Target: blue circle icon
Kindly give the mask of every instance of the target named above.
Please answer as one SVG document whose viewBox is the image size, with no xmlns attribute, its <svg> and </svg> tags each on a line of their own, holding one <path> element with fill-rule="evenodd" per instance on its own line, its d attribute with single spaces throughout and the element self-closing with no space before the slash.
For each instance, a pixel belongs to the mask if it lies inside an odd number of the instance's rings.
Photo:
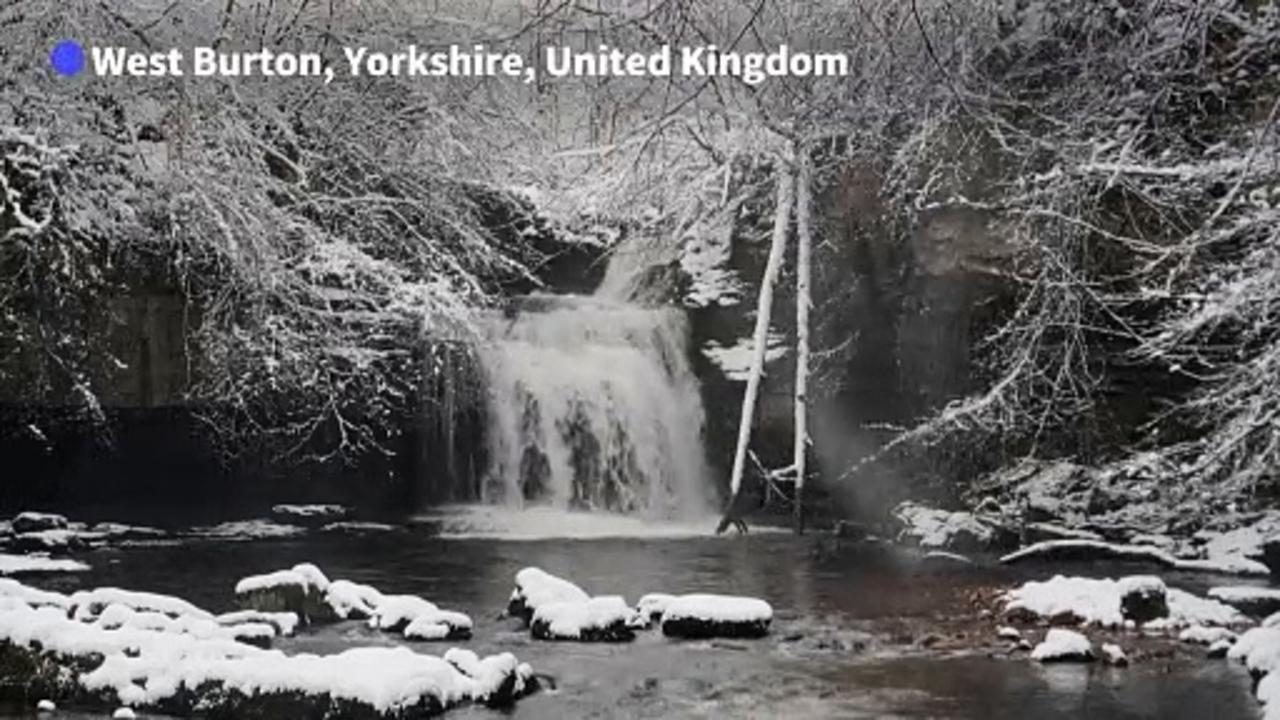
<svg viewBox="0 0 1280 720">
<path fill-rule="evenodd" d="M 64 40 L 56 44 L 50 53 L 49 59 L 52 66 L 57 73 L 64 76 L 74 76 L 83 70 L 85 63 L 85 57 L 83 49 L 79 43 L 69 40 Z"/>
</svg>

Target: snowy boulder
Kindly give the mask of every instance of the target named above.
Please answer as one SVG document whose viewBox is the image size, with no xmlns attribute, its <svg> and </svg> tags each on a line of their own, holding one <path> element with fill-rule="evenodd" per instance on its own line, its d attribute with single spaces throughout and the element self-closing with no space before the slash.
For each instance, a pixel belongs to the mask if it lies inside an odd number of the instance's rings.
<svg viewBox="0 0 1280 720">
<path fill-rule="evenodd" d="M 478 689 L 473 700 L 492 708 L 505 708 L 513 704 L 515 700 L 538 689 L 538 682 L 529 664 L 520 664 L 510 652 L 481 659 L 474 651 L 458 648 L 450 648 L 442 658 L 460 672 L 476 681 Z"/>
<path fill-rule="evenodd" d="M 1280 589 L 1246 586 L 1230 586 L 1226 587 L 1215 587 L 1209 590 L 1207 596 L 1236 608 L 1246 614 L 1256 617 L 1264 617 L 1280 611 Z"/>
<path fill-rule="evenodd" d="M 89 533 L 111 542 L 118 542 L 160 540 L 168 537 L 169 533 L 163 530 L 151 527 L 130 525 L 110 522 L 101 522 L 89 527 Z"/>
<path fill-rule="evenodd" d="M 1129 660 L 1126 654 L 1119 645 L 1111 643 L 1104 643 L 1101 647 L 1103 658 L 1106 664 L 1115 667 L 1123 667 L 1129 665 Z"/>
<path fill-rule="evenodd" d="M 1130 576 L 1119 580 L 1121 613 L 1124 618 L 1139 624 L 1168 616 L 1167 589 L 1164 582 L 1160 578 L 1153 576 Z"/>
<path fill-rule="evenodd" d="M 1095 657 L 1090 641 L 1082 634 L 1075 631 L 1058 628 L 1049 629 L 1044 640 L 1032 649 L 1031 658 L 1043 663 L 1054 662 L 1092 662 Z"/>
<path fill-rule="evenodd" d="M 635 611 L 619 596 L 600 596 L 584 600 L 559 601 L 541 604 L 534 613 L 530 625 L 532 638 L 542 640 L 568 640 L 584 642 L 628 642 L 634 639 Z"/>
<path fill-rule="evenodd" d="M 1022 639 L 1021 631 L 1011 626 L 1002 626 L 997 629 L 997 637 L 1000 639 L 1016 642 Z"/>
<path fill-rule="evenodd" d="M 655 622 L 659 622 L 667 607 L 677 596 L 663 593 L 650 593 L 641 597 L 636 606 L 636 612 L 640 619 L 644 622 L 646 627 Z"/>
<path fill-rule="evenodd" d="M 372 617 L 384 597 L 381 592 L 371 586 L 360 584 L 345 580 L 336 580 L 331 582 L 325 594 L 324 600 L 338 619 L 366 620 Z"/>
<path fill-rule="evenodd" d="M 704 594 L 691 594 L 677 597 L 668 603 L 662 617 L 662 631 L 665 636 L 684 638 L 710 638 L 717 637 L 740 638 L 757 638 L 767 635 L 773 614 L 772 607 L 766 602 L 757 598 Z"/>
<path fill-rule="evenodd" d="M 949 511 L 932 508 L 909 501 L 899 504 L 891 513 L 899 527 L 898 540 L 927 549 L 966 552 L 980 551 L 990 547 L 995 537 L 994 530 L 970 513 Z"/>
<path fill-rule="evenodd" d="M 266 612 L 289 612 L 295 614 L 307 623 L 326 622 L 334 620 L 337 616 L 325 601 L 325 596 L 330 584 L 327 578 L 316 566 L 304 563 L 295 566 L 291 569 L 242 578 L 236 585 L 235 594 L 238 604 L 245 609 Z"/>
<path fill-rule="evenodd" d="M 473 624 L 471 618 L 459 612 L 442 610 L 434 604 L 420 597 L 408 595 L 388 595 L 382 597 L 369 620 L 370 626 L 383 631 L 402 633 L 406 639 L 424 641 L 467 639 L 472 635 Z"/>
<path fill-rule="evenodd" d="M 299 616 L 291 612 L 265 612 L 253 610 L 245 610 L 217 615 L 213 620 L 218 624 L 225 627 L 236 627 L 248 624 L 269 626 L 280 636 L 292 636 L 300 622 Z"/>
<path fill-rule="evenodd" d="M 272 507 L 270 515 L 271 519 L 279 523 L 310 528 L 318 528 L 323 526 L 348 520 L 352 517 L 352 510 L 346 506 L 335 504 L 280 504 Z"/>
<path fill-rule="evenodd" d="M 75 592 L 67 598 L 67 610 L 70 617 L 78 621 L 89 622 L 97 620 L 108 608 L 115 606 L 137 613 L 152 613 L 172 619 L 185 618 L 193 618 L 203 620 L 212 620 L 214 615 L 180 598 L 160 594 L 125 590 L 107 587 Z"/>
<path fill-rule="evenodd" d="M 1237 638 L 1236 633 L 1226 628 L 1216 627 L 1207 627 L 1199 625 L 1193 625 L 1182 630 L 1177 638 L 1182 642 L 1210 646 L 1223 642 L 1229 645 L 1234 643 Z"/>
<path fill-rule="evenodd" d="M 9 546 L 21 553 L 40 553 L 63 554 L 84 550 L 89 546 L 82 534 L 75 531 L 64 529 L 49 529 L 40 531 L 25 532 L 14 535 L 9 542 Z"/>
<path fill-rule="evenodd" d="M 554 602 L 581 602 L 589 600 L 590 596 L 583 590 L 571 582 L 555 576 L 535 567 L 528 567 L 519 571 L 515 578 L 515 588 L 510 599 L 507 612 L 510 616 L 520 618 L 529 624 L 537 610 L 542 605 Z"/>
<path fill-rule="evenodd" d="M 22 512 L 13 518 L 11 522 L 11 529 L 13 533 L 18 534 L 56 530 L 64 530 L 68 528 L 68 522 L 66 517 L 58 514 L 31 512 Z"/>
</svg>

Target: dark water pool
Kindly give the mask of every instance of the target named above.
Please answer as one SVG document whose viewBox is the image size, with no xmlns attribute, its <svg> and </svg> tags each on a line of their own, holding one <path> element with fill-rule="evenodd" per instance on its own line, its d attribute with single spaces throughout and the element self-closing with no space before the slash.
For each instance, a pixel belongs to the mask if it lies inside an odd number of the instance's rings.
<svg viewBox="0 0 1280 720">
<path fill-rule="evenodd" d="M 320 565 L 329 576 L 373 584 L 385 592 L 421 594 L 443 606 L 468 612 L 476 622 L 476 637 L 466 645 L 481 652 L 510 651 L 557 680 L 559 689 L 524 700 L 510 714 L 471 708 L 449 714 L 456 718 L 702 718 L 1173 718 L 1258 718 L 1247 673 L 1231 664 L 1178 655 L 1121 669 L 1093 666 L 1039 666 L 992 643 L 994 621 L 975 619 L 980 598 L 1016 578 L 1000 567 L 931 573 L 897 551 L 836 545 L 833 541 L 768 534 L 726 538 L 550 540 L 441 539 L 420 531 L 364 537 L 321 536 L 258 542 L 189 541 L 182 544 L 100 550 L 87 557 L 93 571 L 33 582 L 60 590 L 109 585 L 180 595 L 214 611 L 232 609 L 232 588 L 238 578 L 307 561 Z M 533 642 L 510 620 L 500 618 L 517 570 L 529 564 L 572 579 L 594 594 L 617 593 L 633 601 L 643 593 L 704 591 L 748 594 L 766 598 L 776 609 L 775 629 L 768 639 L 751 642 L 675 642 L 649 632 L 628 646 Z M 281 642 L 283 650 L 328 652 L 360 644 L 391 644 L 396 639 L 349 623 Z M 445 645 L 417 645 L 424 652 L 443 652 Z M 77 719 L 91 716 L 59 713 L 41 717 Z M 934 634 L 950 642 L 929 643 Z"/>
</svg>

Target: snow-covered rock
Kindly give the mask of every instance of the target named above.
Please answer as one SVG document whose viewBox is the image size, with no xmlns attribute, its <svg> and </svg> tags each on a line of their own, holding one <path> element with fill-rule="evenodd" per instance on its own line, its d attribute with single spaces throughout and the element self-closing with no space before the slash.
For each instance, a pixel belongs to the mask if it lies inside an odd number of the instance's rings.
<svg viewBox="0 0 1280 720">
<path fill-rule="evenodd" d="M 285 636 L 292 636 L 300 623 L 299 615 L 291 612 L 265 612 L 253 610 L 244 610 L 217 615 L 214 620 L 218 625 L 235 627 L 247 624 L 267 625 L 273 628 L 278 635 Z"/>
<path fill-rule="evenodd" d="M 534 613 L 530 625 L 532 638 L 543 640 L 570 640 L 586 642 L 625 642 L 633 640 L 636 612 L 619 596 L 600 596 L 582 600 L 557 601 L 541 604 Z"/>
<path fill-rule="evenodd" d="M 43 556 L 31 555 L 15 555 L 0 553 L 0 576 L 8 576 L 22 574 L 76 572 L 89 570 L 90 566 L 82 562 L 68 559 L 55 559 Z"/>
<path fill-rule="evenodd" d="M 34 512 L 21 512 L 11 520 L 11 531 L 16 534 L 67 529 L 68 522 L 66 517 L 58 514 Z"/>
<path fill-rule="evenodd" d="M 650 593 L 641 597 L 636 606 L 636 612 L 647 625 L 660 620 L 667 607 L 676 596 L 663 593 Z"/>
<path fill-rule="evenodd" d="M 41 713 L 51 713 L 57 711 L 57 705 L 52 700 L 46 699 L 42 699 L 37 702 L 36 707 L 37 711 Z"/>
<path fill-rule="evenodd" d="M 1207 596 L 1232 606 L 1249 615 L 1257 617 L 1267 616 L 1280 611 L 1280 589 L 1249 586 L 1227 586 L 1210 588 Z"/>
<path fill-rule="evenodd" d="M 1194 625 L 1184 629 L 1179 633 L 1178 638 L 1181 642 L 1211 646 L 1224 641 L 1229 645 L 1234 643 L 1237 637 L 1236 633 L 1229 629 L 1221 627 L 1207 627 L 1199 625 Z"/>
<path fill-rule="evenodd" d="M 68 687 L 108 709 L 122 705 L 188 716 L 197 706 L 202 714 L 290 717 L 426 717 L 463 703 L 505 704 L 536 689 L 532 669 L 507 654 L 465 662 L 418 654 L 406 648 L 361 648 L 326 656 L 306 654 L 291 655 L 226 641 L 140 629 L 105 630 L 94 625 L 77 622 L 54 609 L 21 605 L 0 609 L 0 638 L 7 641 L 5 652 L 25 652 L 34 658 L 38 645 L 48 662 L 58 662 Z"/>
<path fill-rule="evenodd" d="M 271 508 L 271 519 L 281 524 L 308 527 L 320 527 L 330 524 L 348 520 L 352 514 L 351 508 L 337 504 L 278 504 Z"/>
<path fill-rule="evenodd" d="M 1112 643 L 1104 643 L 1101 647 L 1103 658 L 1106 664 L 1117 667 L 1127 666 L 1129 662 L 1127 655 L 1119 645 Z"/>
<path fill-rule="evenodd" d="M 235 588 L 236 600 L 242 608 L 264 612 L 283 612 L 294 613 L 305 622 L 310 623 L 331 621 L 337 617 L 325 599 L 330 583 L 327 577 L 315 565 L 304 563 L 285 570 L 245 577 L 238 582 Z"/>
<path fill-rule="evenodd" d="M 995 538 L 994 530 L 970 513 L 949 511 L 932 508 L 909 501 L 895 507 L 892 514 L 900 529 L 898 535 L 899 541 L 910 543 L 926 549 L 941 549 L 968 552 L 978 551 L 988 548 Z"/>
<path fill-rule="evenodd" d="M 1002 626 L 997 629 L 997 637 L 1003 640 L 1007 640 L 1015 642 L 1022 639 L 1022 633 L 1016 628 L 1009 626 Z"/>
<path fill-rule="evenodd" d="M 1209 645 L 1205 653 L 1207 658 L 1215 659 L 1226 658 L 1235 641 L 1220 640 Z"/>
<path fill-rule="evenodd" d="M 1167 589 L 1163 581 L 1156 576 L 1129 576 L 1118 581 L 1121 598 L 1121 613 L 1124 618 L 1140 624 L 1168 616 Z"/>
<path fill-rule="evenodd" d="M 472 620 L 464 614 L 452 611 L 442 610 L 434 604 L 420 597 L 408 595 L 383 595 L 368 621 L 370 626 L 383 631 L 401 633 L 409 640 L 431 640 L 464 639 L 471 637 L 473 625 Z"/>
<path fill-rule="evenodd" d="M 16 534 L 10 539 L 9 546 L 22 553 L 45 553 L 64 554 L 85 549 L 89 546 L 85 533 L 67 529 L 47 529 Z"/>
<path fill-rule="evenodd" d="M 338 619 L 366 620 L 372 617 L 376 609 L 383 599 L 382 593 L 373 587 L 345 580 L 336 580 L 331 582 L 326 592 L 324 600 Z"/>
<path fill-rule="evenodd" d="M 1049 629 L 1044 640 L 1031 651 L 1031 658 L 1040 662 L 1086 662 L 1093 661 L 1095 657 L 1090 641 L 1082 634 L 1075 631 L 1058 628 Z"/>
<path fill-rule="evenodd" d="M 112 542 L 120 542 L 158 540 L 169 537 L 169 533 L 162 529 L 144 526 L 139 526 L 110 522 L 99 522 L 89 528 L 89 532 Z"/>
<path fill-rule="evenodd" d="M 68 597 L 66 606 L 71 617 L 77 620 L 86 622 L 95 620 L 111 606 L 116 606 L 140 613 L 154 613 L 174 619 L 187 617 L 213 621 L 213 614 L 180 598 L 154 593 L 132 591 L 109 587 L 76 592 Z"/>
<path fill-rule="evenodd" d="M 539 607 L 550 602 L 579 602 L 589 600 L 590 596 L 578 586 L 569 581 L 555 576 L 535 567 L 527 567 L 516 573 L 515 580 L 515 588 L 508 604 L 508 615 L 521 618 L 528 624 Z"/>
<path fill-rule="evenodd" d="M 192 536 L 208 539 L 230 541 L 247 541 L 279 539 L 301 536 L 306 533 L 306 528 L 297 525 L 277 523 L 267 519 L 253 519 L 240 521 L 227 522 L 212 526 L 195 527 L 189 532 Z"/>
<path fill-rule="evenodd" d="M 1046 620 L 1053 624 L 1079 624 L 1118 627 L 1126 624 L 1121 602 L 1126 589 L 1150 584 L 1152 579 L 1147 576 L 1135 576 L 1140 579 L 1124 578 L 1120 580 L 1059 576 L 1046 581 L 1030 581 L 1002 595 L 1007 617 L 1029 621 Z M 1166 588 L 1165 597 L 1169 615 L 1143 623 L 1143 628 L 1159 631 L 1171 630 L 1194 625 L 1230 626 L 1248 623 L 1247 618 L 1233 608 L 1216 601 L 1199 597 L 1176 588 Z"/>
<path fill-rule="evenodd" d="M 668 603 L 662 617 L 662 631 L 666 636 L 686 638 L 706 638 L 717 637 L 750 638 L 762 637 L 767 634 L 773 615 L 772 607 L 766 602 L 756 598 L 706 594 L 690 594 L 676 597 Z"/>
<path fill-rule="evenodd" d="M 341 521 L 323 525 L 320 529 L 321 532 L 330 533 L 338 533 L 352 535 L 365 535 L 379 533 L 395 532 L 401 529 L 393 525 L 382 523 L 358 521 Z"/>
<path fill-rule="evenodd" d="M 120 707 L 115 710 L 111 716 L 113 720 L 134 720 L 137 716 L 135 712 L 131 708 L 125 707 Z"/>
</svg>

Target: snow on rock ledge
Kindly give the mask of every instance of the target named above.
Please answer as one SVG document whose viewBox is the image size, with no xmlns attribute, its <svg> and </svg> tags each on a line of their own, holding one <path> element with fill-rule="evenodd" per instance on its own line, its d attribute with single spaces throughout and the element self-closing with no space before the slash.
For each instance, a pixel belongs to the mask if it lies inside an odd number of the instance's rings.
<svg viewBox="0 0 1280 720">
<path fill-rule="evenodd" d="M 1130 545 L 1083 539 L 1065 539 L 1038 542 L 1001 557 L 1001 563 L 1010 564 L 1028 561 L 1051 561 L 1055 562 L 1112 560 L 1145 563 L 1176 570 L 1241 575 L 1265 575 L 1270 572 L 1264 564 L 1240 556 L 1219 554 L 1203 558 L 1180 558 L 1159 547 L 1148 545 Z"/>
<path fill-rule="evenodd" d="M 515 580 L 515 588 L 510 599 L 507 611 L 509 615 L 523 619 L 526 624 L 530 623 L 538 608 L 543 605 L 555 602 L 584 602 L 590 599 L 589 595 L 580 587 L 569 581 L 555 576 L 535 567 L 527 567 L 516 573 Z"/>
<path fill-rule="evenodd" d="M 1208 592 L 1208 597 L 1222 602 L 1233 607 L 1249 615 L 1257 617 L 1264 617 L 1280 611 L 1280 589 L 1248 586 L 1212 587 Z"/>
<path fill-rule="evenodd" d="M 766 636 L 774 613 L 767 602 L 755 598 L 705 594 L 691 594 L 679 596 L 669 601 L 662 616 L 662 630 L 664 635 L 683 638 L 710 638 L 714 637 L 755 638 Z"/>
<path fill-rule="evenodd" d="M 84 563 L 68 559 L 55 559 L 42 556 L 24 555 L 15 555 L 0 553 L 0 576 L 24 574 L 45 573 L 77 572 L 90 570 L 90 566 Z"/>
<path fill-rule="evenodd" d="M 324 599 L 330 584 L 329 580 L 316 566 L 304 563 L 287 570 L 282 570 L 243 578 L 235 586 L 235 596 L 241 608 L 263 612 L 292 612 L 307 623 L 332 621 L 336 616 Z"/>
<path fill-rule="evenodd" d="M 587 599 L 542 603 L 534 613 L 531 622 L 531 634 L 533 638 L 543 640 L 570 640 L 586 642 L 630 642 L 635 636 L 633 628 L 637 623 L 638 614 L 619 596 L 600 596 Z"/>
<path fill-rule="evenodd" d="M 968 512 L 954 512 L 932 508 L 908 501 L 900 504 L 893 509 L 892 516 L 901 528 L 898 537 L 900 541 L 908 542 L 926 549 L 942 549 L 969 552 L 982 550 L 991 546 L 995 539 L 995 530 Z"/>
<path fill-rule="evenodd" d="M 1049 630 L 1044 640 L 1032 650 L 1031 658 L 1040 662 L 1089 662 L 1095 659 L 1091 644 L 1087 637 L 1076 631 L 1055 628 Z"/>
<path fill-rule="evenodd" d="M 274 521 L 288 525 L 294 525 L 312 528 L 318 528 L 333 523 L 349 520 L 352 516 L 352 511 L 346 506 L 335 504 L 279 504 L 271 508 L 271 517 Z"/>
</svg>

